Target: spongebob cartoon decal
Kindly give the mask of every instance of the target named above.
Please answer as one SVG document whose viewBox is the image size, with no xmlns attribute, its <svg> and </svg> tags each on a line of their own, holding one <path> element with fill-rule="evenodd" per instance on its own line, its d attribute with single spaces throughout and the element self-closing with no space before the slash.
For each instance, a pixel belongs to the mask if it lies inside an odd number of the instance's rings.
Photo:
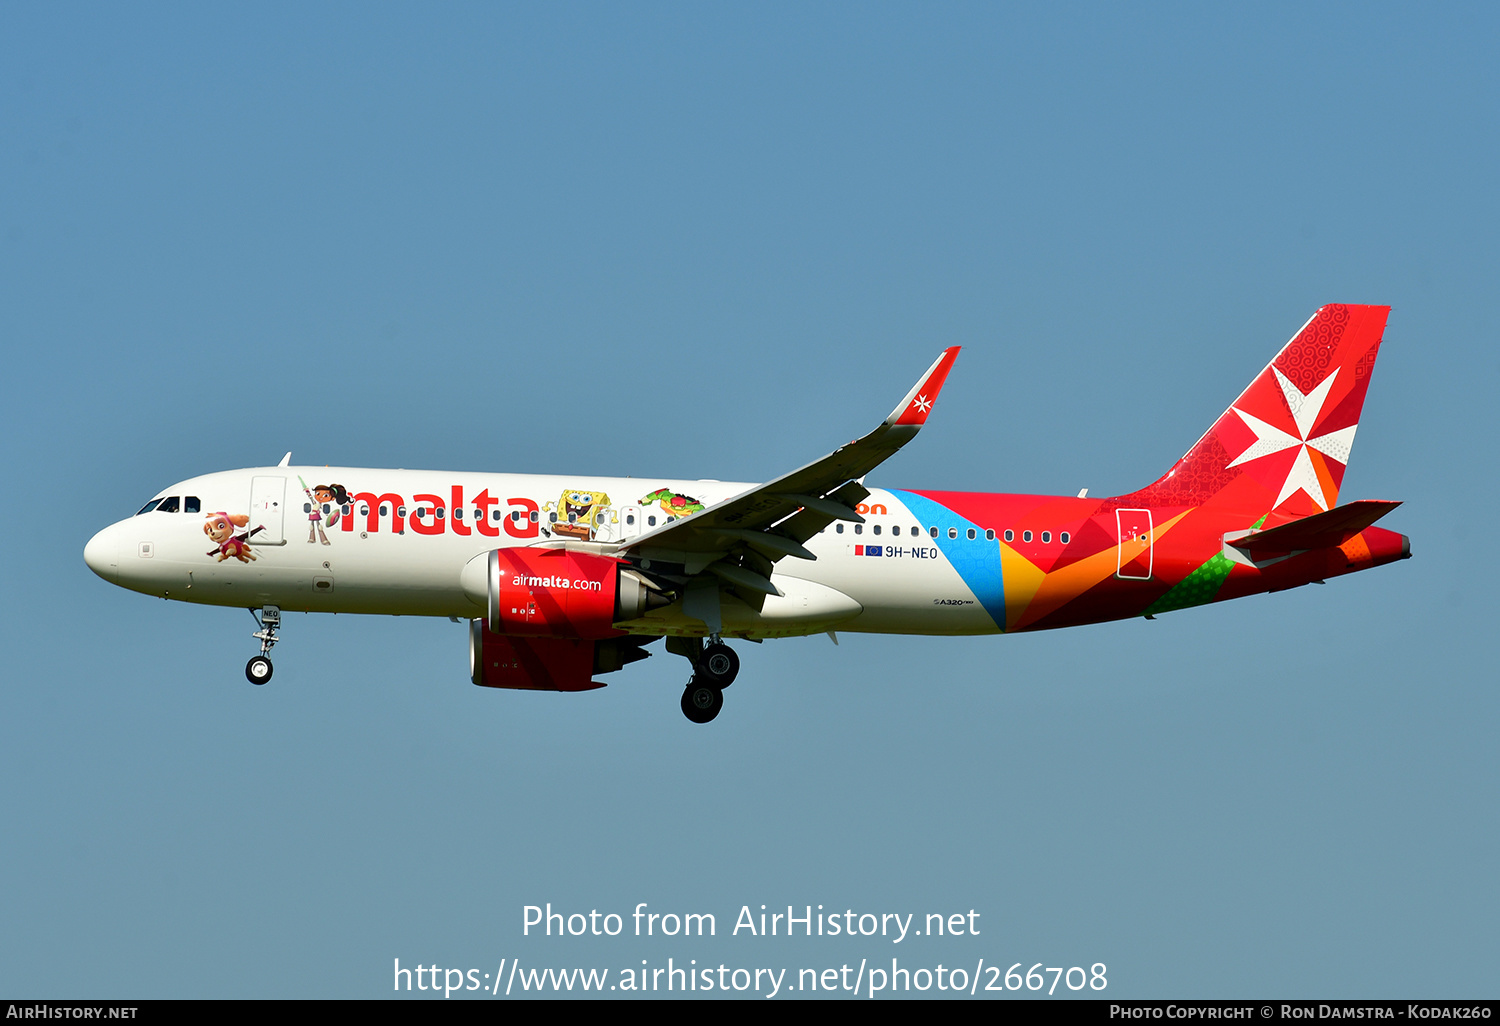
<svg viewBox="0 0 1500 1026">
<path fill-rule="evenodd" d="M 555 521 L 549 524 L 551 533 L 584 540 L 607 540 L 611 532 L 609 528 L 613 521 L 609 495 L 601 491 L 573 489 L 562 493 L 556 504 L 548 503 L 541 510 L 555 516 Z"/>
<path fill-rule="evenodd" d="M 299 474 L 298 479 L 309 500 L 305 507 L 309 522 L 308 544 L 320 542 L 324 545 L 330 544 L 324 528 L 333 528 L 352 501 L 350 493 L 340 484 L 319 484 L 311 488 Z"/>
<path fill-rule="evenodd" d="M 692 515 L 706 508 L 702 502 L 683 494 L 674 492 L 670 489 L 662 488 L 648 494 L 639 501 L 644 505 L 655 503 L 672 518 L 676 519 Z"/>
<path fill-rule="evenodd" d="M 247 563 L 258 558 L 251 550 L 249 538 L 264 528 L 259 527 L 247 532 L 235 533 L 235 528 L 248 525 L 250 517 L 243 515 L 232 515 L 225 512 L 218 512 L 208 515 L 203 527 L 204 532 L 217 547 L 208 551 L 207 555 L 216 557 L 216 561 L 221 563 L 231 558 Z"/>
</svg>

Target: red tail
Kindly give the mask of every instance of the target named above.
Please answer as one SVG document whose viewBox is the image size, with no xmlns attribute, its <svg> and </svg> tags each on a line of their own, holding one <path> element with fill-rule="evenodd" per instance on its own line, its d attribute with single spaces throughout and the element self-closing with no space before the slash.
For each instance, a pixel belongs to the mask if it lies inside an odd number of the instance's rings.
<svg viewBox="0 0 1500 1026">
<path fill-rule="evenodd" d="M 1334 304 L 1322 307 L 1187 453 L 1159 481 L 1121 500 L 1152 507 L 1218 505 L 1277 513 L 1277 520 L 1314 514 L 1335 506 L 1390 307 Z"/>
</svg>

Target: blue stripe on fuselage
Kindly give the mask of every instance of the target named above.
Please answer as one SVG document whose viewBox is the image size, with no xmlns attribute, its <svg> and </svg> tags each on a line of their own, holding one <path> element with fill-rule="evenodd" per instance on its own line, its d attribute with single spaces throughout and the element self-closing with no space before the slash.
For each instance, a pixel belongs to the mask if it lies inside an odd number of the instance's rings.
<svg viewBox="0 0 1500 1026">
<path fill-rule="evenodd" d="M 935 526 L 939 529 L 936 541 L 943 554 L 1001 631 L 1005 630 L 1005 601 L 999 545 L 998 540 L 985 540 L 984 529 L 936 502 L 910 491 L 892 490 L 891 494 L 899 498 L 926 529 Z M 958 537 L 950 539 L 947 534 L 950 528 L 958 529 Z M 967 539 L 967 531 L 972 528 L 976 531 L 976 540 Z"/>
</svg>

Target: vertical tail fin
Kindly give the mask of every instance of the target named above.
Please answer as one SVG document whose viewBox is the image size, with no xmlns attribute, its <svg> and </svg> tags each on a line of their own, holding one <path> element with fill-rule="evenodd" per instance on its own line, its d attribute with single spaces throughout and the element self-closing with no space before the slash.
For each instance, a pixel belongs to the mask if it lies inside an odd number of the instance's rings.
<svg viewBox="0 0 1500 1026">
<path fill-rule="evenodd" d="M 1166 475 L 1126 500 L 1149 506 L 1197 506 L 1210 501 L 1269 511 L 1292 519 L 1330 509 L 1335 506 L 1390 307 L 1335 304 L 1322 307 Z"/>
</svg>

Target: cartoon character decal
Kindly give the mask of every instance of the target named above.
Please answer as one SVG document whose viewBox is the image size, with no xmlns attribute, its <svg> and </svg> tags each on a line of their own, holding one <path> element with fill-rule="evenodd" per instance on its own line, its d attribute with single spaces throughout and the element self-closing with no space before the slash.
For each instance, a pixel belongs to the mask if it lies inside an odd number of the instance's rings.
<svg viewBox="0 0 1500 1026">
<path fill-rule="evenodd" d="M 680 493 L 676 493 L 666 488 L 661 488 L 643 497 L 640 501 L 643 504 L 657 503 L 664 512 L 674 520 L 694 514 L 706 508 L 704 504 L 696 499 Z"/>
<path fill-rule="evenodd" d="M 222 511 L 208 515 L 203 527 L 204 532 L 218 548 L 209 550 L 207 555 L 216 556 L 219 563 L 233 557 L 244 564 L 259 558 L 250 550 L 249 537 L 265 528 L 257 527 L 251 531 L 235 534 L 235 527 L 245 527 L 249 522 L 249 517 L 244 515 L 231 515 Z"/>
<path fill-rule="evenodd" d="M 542 510 L 557 513 L 557 521 L 549 525 L 552 533 L 585 540 L 593 540 L 603 531 L 608 534 L 608 525 L 611 521 L 610 498 L 605 492 L 574 489 L 563 492 L 556 504 L 547 503 Z"/>
<path fill-rule="evenodd" d="M 333 527 L 342 514 L 342 507 L 351 503 L 351 496 L 342 484 L 320 484 L 310 488 L 299 474 L 298 480 L 308 498 L 309 545 L 320 541 L 324 546 L 330 544 L 324 529 Z M 328 510 L 325 518 L 324 507 Z"/>
</svg>

